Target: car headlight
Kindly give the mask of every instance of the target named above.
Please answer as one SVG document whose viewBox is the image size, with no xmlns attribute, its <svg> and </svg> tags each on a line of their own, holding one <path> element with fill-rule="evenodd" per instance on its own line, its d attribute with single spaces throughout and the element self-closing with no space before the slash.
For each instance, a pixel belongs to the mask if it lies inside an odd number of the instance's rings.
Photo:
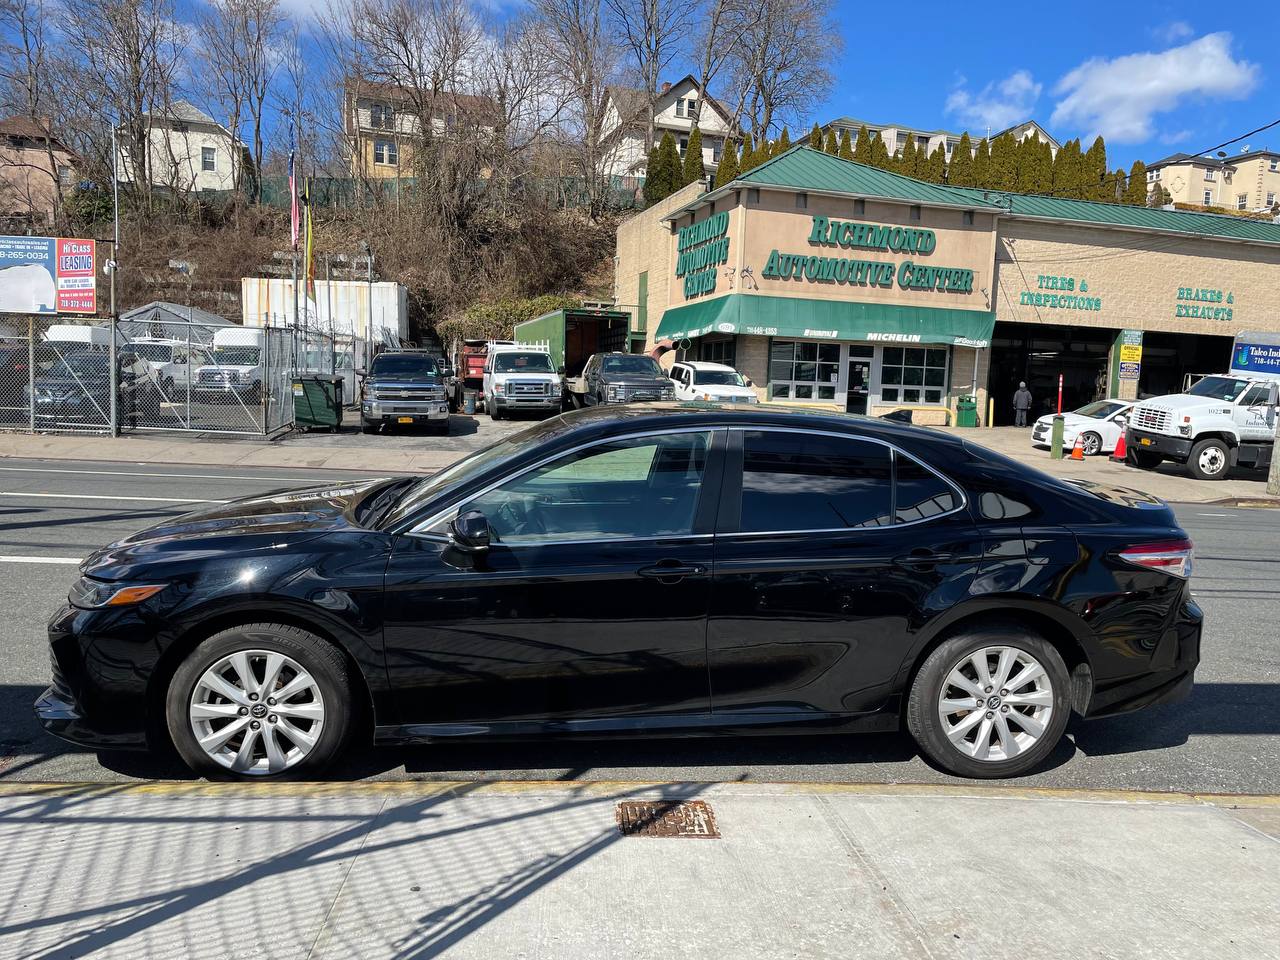
<svg viewBox="0 0 1280 960">
<path fill-rule="evenodd" d="M 495 394 L 505 395 L 506 391 L 506 384 L 503 382 L 499 382 L 494 385 L 494 390 Z"/>
<path fill-rule="evenodd" d="M 619 399 L 622 395 L 622 387 L 615 385 L 610 385 L 607 389 L 607 393 L 608 399 L 613 400 Z"/>
<path fill-rule="evenodd" d="M 73 584 L 67 599 L 73 606 L 83 609 L 96 609 L 135 605 L 155 595 L 165 588 L 166 584 L 128 584 L 98 581 L 87 577 L 82 577 Z"/>
<path fill-rule="evenodd" d="M 661 393 L 662 397 L 666 399 L 673 399 L 675 395 L 674 386 L 668 385 L 662 388 Z"/>
</svg>

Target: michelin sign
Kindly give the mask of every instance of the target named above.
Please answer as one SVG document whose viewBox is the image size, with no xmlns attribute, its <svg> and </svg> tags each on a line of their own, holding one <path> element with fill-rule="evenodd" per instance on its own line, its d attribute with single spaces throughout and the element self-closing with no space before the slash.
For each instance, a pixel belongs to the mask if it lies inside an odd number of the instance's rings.
<svg viewBox="0 0 1280 960">
<path fill-rule="evenodd" d="M 93 314 L 97 313 L 95 268 L 96 260 L 95 241 L 82 239 L 0 236 L 0 313 L 41 314 Z"/>
</svg>

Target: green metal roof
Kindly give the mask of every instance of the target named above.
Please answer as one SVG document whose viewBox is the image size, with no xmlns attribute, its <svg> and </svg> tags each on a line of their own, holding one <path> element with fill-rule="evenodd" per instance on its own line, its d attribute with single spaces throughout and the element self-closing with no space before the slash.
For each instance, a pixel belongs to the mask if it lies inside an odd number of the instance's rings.
<svg viewBox="0 0 1280 960">
<path fill-rule="evenodd" d="M 798 145 L 746 173 L 727 186 L 718 189 L 669 214 L 667 219 L 674 219 L 738 186 L 761 187 L 841 193 L 930 205 L 941 205 L 1002 213 L 1013 218 L 1024 217 L 1234 241 L 1280 244 L 1280 227 L 1278 223 L 1228 215 L 1163 209 L 938 185 L 816 151 L 805 145 Z"/>
</svg>

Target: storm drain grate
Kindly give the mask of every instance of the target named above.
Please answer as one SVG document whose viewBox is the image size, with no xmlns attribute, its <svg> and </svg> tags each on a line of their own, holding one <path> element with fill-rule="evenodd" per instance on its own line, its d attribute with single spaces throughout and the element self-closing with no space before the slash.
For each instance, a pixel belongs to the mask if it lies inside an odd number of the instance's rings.
<svg viewBox="0 0 1280 960">
<path fill-rule="evenodd" d="M 720 838 L 712 809 L 706 802 L 699 800 L 687 801 L 622 801 L 617 804 L 616 817 L 620 833 L 624 836 L 651 837 Z"/>
</svg>

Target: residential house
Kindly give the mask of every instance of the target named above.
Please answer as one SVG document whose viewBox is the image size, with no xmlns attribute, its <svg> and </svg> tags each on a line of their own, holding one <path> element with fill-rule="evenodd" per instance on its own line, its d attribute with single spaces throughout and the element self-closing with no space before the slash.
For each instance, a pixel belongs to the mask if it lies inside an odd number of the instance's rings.
<svg viewBox="0 0 1280 960">
<path fill-rule="evenodd" d="M 17 229 L 21 226 L 44 227 L 53 225 L 58 188 L 67 193 L 74 186 L 76 158 L 58 138 L 52 135 L 50 121 L 46 118 L 35 119 L 25 116 L 14 116 L 0 121 L 0 215 L 10 226 L 6 229 Z"/>
<path fill-rule="evenodd" d="M 415 147 L 423 138 L 414 91 L 401 85 L 360 79 L 346 81 L 343 102 L 343 125 L 350 169 L 353 176 L 382 179 L 412 175 Z M 431 113 L 431 136 L 458 139 L 468 130 L 491 136 L 499 125 L 502 110 L 490 97 L 440 92 L 430 96 L 430 104 L 422 110 Z"/>
<path fill-rule="evenodd" d="M 720 102 L 702 92 L 696 79 L 690 74 L 676 83 L 663 83 L 654 106 L 654 141 L 650 144 L 645 143 L 648 115 L 648 99 L 643 90 L 614 86 L 607 88 L 605 117 L 602 127 L 602 138 L 609 147 L 604 168 L 607 175 L 618 178 L 645 177 L 649 152 L 658 145 L 666 133 L 671 133 L 683 159 L 695 122 L 702 134 L 703 167 L 710 174 L 717 169 L 732 122 L 730 114 Z"/>
<path fill-rule="evenodd" d="M 917 150 L 924 150 L 929 156 L 940 146 L 944 147 L 946 161 L 950 161 L 953 152 L 960 140 L 962 133 L 943 130 L 926 130 L 895 124 L 879 124 L 848 117 L 842 117 L 825 124 L 823 130 L 834 130 L 838 140 L 845 131 L 849 131 L 851 143 L 856 147 L 859 130 L 865 125 L 871 138 L 880 137 L 890 155 L 899 156 L 909 141 L 913 141 Z M 993 133 L 969 133 L 974 151 L 983 137 L 991 141 L 1009 132 L 1019 141 L 1034 138 L 1049 145 L 1054 156 L 1062 145 L 1034 121 L 1029 120 Z"/>
<path fill-rule="evenodd" d="M 1280 153 L 1269 149 L 1251 150 L 1247 145 L 1239 155 L 1227 157 L 1214 157 L 1177 153 L 1149 165 L 1147 175 L 1149 192 L 1159 187 L 1168 191 L 1174 203 L 1184 203 L 1244 211 L 1266 211 L 1275 209 L 1280 198 Z"/>
<path fill-rule="evenodd" d="M 244 163 L 245 149 L 241 141 L 224 126 L 188 101 L 178 99 L 163 110 L 143 115 L 148 129 L 148 178 L 152 185 L 183 193 L 211 190 L 222 191 L 234 189 Z M 128 139 L 122 136 L 120 140 L 120 180 L 132 184 L 137 179 Z"/>
</svg>

